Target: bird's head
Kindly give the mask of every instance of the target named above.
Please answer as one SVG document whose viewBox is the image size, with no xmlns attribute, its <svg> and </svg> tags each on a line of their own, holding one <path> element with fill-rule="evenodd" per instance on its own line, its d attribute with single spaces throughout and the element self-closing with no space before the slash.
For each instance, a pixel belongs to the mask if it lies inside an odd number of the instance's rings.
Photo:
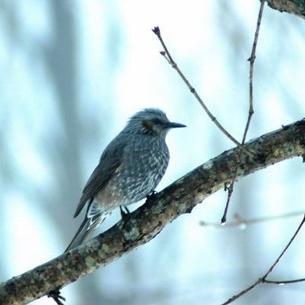
<svg viewBox="0 0 305 305">
<path fill-rule="evenodd" d="M 169 121 L 165 113 L 158 109 L 152 108 L 148 108 L 138 112 L 131 117 L 126 127 L 126 131 L 134 133 L 141 133 L 146 135 L 155 136 L 161 136 L 165 137 L 170 128 L 174 128 L 187 127 L 182 124 Z"/>
</svg>

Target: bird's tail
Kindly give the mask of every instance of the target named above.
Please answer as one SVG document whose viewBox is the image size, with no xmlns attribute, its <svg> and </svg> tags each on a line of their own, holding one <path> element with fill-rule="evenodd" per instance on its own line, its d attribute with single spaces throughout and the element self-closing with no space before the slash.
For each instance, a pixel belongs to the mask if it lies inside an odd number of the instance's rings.
<svg viewBox="0 0 305 305">
<path fill-rule="evenodd" d="M 88 209 L 85 217 L 78 230 L 72 240 L 68 246 L 65 251 L 66 252 L 82 244 L 91 234 L 105 219 L 109 213 L 110 212 L 102 210 L 95 205 L 95 203 L 92 203 L 90 207 Z"/>
<path fill-rule="evenodd" d="M 101 208 L 93 202 L 88 207 L 86 215 L 81 225 L 72 240 L 68 246 L 65 251 L 66 252 L 78 246 L 83 243 L 83 241 L 89 237 L 93 230 L 97 228 L 105 219 L 110 212 Z M 48 297 L 52 297 L 57 304 L 64 305 L 63 301 L 66 300 L 61 296 L 60 291 L 61 287 L 57 287 L 57 288 L 53 290 L 48 293 Z"/>
</svg>

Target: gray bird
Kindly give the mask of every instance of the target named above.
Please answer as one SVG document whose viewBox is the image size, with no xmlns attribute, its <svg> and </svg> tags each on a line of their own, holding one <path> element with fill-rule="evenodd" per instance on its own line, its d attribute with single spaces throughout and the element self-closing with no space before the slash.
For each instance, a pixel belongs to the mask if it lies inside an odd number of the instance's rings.
<svg viewBox="0 0 305 305">
<path fill-rule="evenodd" d="M 169 153 L 165 138 L 170 128 L 185 127 L 185 125 L 169 121 L 165 113 L 158 109 L 149 108 L 138 112 L 130 118 L 125 128 L 111 141 L 102 154 L 99 163 L 91 175 L 85 186 L 74 216 L 76 218 L 87 203 L 87 211 L 83 222 L 66 250 L 67 251 L 78 246 L 88 237 L 90 233 L 100 225 L 111 211 L 116 208 L 134 203 L 146 197 L 153 192 L 163 176 L 168 165 L 169 159 Z"/>
</svg>

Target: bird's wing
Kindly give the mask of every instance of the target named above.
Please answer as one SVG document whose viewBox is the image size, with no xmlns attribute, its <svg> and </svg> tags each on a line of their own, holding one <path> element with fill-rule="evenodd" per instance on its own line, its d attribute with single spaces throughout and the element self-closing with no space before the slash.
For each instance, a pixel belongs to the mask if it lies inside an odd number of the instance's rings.
<svg viewBox="0 0 305 305">
<path fill-rule="evenodd" d="M 100 159 L 98 166 L 94 170 L 89 179 L 83 190 L 79 203 L 75 212 L 74 217 L 77 217 L 80 212 L 88 201 L 92 202 L 93 198 L 96 196 L 99 191 L 103 189 L 111 178 L 115 171 L 120 165 L 121 163 L 125 145 L 124 141 L 117 141 L 120 139 L 114 139 L 108 146 L 103 153 Z"/>
</svg>

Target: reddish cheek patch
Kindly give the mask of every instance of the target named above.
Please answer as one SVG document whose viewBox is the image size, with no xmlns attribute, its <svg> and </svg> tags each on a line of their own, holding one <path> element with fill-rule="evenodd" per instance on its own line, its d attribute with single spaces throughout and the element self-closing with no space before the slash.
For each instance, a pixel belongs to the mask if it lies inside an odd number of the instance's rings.
<svg viewBox="0 0 305 305">
<path fill-rule="evenodd" d="M 148 121 L 142 121 L 142 124 L 144 128 L 148 130 L 152 130 L 153 125 L 152 122 Z"/>
</svg>

